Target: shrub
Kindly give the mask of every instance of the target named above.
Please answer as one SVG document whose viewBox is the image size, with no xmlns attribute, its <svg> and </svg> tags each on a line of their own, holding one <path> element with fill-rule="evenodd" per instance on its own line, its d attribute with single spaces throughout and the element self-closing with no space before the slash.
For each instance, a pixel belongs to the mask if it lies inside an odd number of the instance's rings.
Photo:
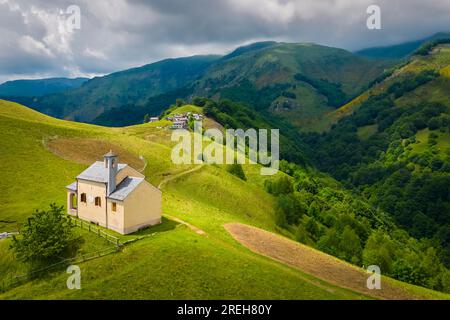
<svg viewBox="0 0 450 320">
<path fill-rule="evenodd" d="M 420 267 L 416 267 L 412 265 L 404 259 L 399 259 L 393 263 L 392 268 L 392 276 L 398 280 L 413 284 L 420 285 L 425 285 L 425 276 L 424 271 Z"/>
<path fill-rule="evenodd" d="M 242 180 L 246 181 L 247 179 L 243 170 L 241 164 L 234 163 L 230 165 L 229 164 L 227 171 Z"/>
<path fill-rule="evenodd" d="M 18 258 L 23 261 L 29 263 L 33 266 L 39 266 L 54 262 L 59 259 L 67 253 L 72 239 L 72 228 L 69 217 L 63 212 L 65 207 L 51 204 L 49 210 L 38 210 L 28 219 L 26 223 L 21 229 L 19 237 L 13 237 L 13 241 L 10 248 L 14 250 Z"/>
<path fill-rule="evenodd" d="M 361 255 L 362 251 L 360 238 L 358 236 L 352 228 L 347 225 L 342 232 L 341 239 L 339 245 L 339 256 L 348 261 L 354 264 L 359 264 L 361 260 Z"/>
<path fill-rule="evenodd" d="M 267 180 L 265 181 L 265 185 L 266 191 L 276 196 L 283 194 L 288 194 L 293 192 L 293 185 L 291 181 L 292 180 L 285 176 L 282 176 L 275 180 Z"/>
<path fill-rule="evenodd" d="M 285 218 L 286 223 L 290 225 L 297 224 L 300 218 L 306 211 L 304 205 L 300 201 L 298 197 L 294 194 L 282 194 L 277 198 L 276 209 L 279 215 L 283 214 Z"/>
<path fill-rule="evenodd" d="M 392 264 L 394 257 L 394 244 L 388 235 L 381 230 L 377 230 L 372 233 L 368 239 L 366 243 L 365 247 L 363 251 L 363 261 L 365 265 L 378 265 L 383 273 L 389 274 L 391 270 Z"/>
<path fill-rule="evenodd" d="M 432 117 L 428 122 L 428 126 L 430 130 L 435 130 L 439 128 L 441 124 L 441 121 L 439 117 Z"/>
</svg>

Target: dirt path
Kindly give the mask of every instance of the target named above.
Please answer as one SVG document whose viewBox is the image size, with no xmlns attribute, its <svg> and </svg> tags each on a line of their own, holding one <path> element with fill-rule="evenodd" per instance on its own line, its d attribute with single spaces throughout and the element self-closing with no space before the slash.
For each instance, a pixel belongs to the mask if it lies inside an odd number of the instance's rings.
<svg viewBox="0 0 450 320">
<path fill-rule="evenodd" d="M 224 226 L 229 233 L 239 242 L 253 251 L 292 266 L 306 273 L 319 278 L 332 284 L 365 294 L 380 299 L 419 299 L 423 298 L 412 294 L 404 289 L 391 284 L 382 279 L 380 290 L 369 290 L 366 286 L 366 282 L 369 275 L 363 270 L 309 247 L 286 238 L 264 230 L 238 223 L 229 223 Z"/>
<path fill-rule="evenodd" d="M 181 224 L 185 225 L 189 228 L 195 232 L 200 235 L 206 235 L 206 232 L 199 228 L 191 224 L 176 217 L 170 215 L 164 214 L 164 216 Z"/>
<path fill-rule="evenodd" d="M 192 169 L 190 169 L 166 178 L 161 181 L 158 186 L 159 189 L 168 182 L 175 179 L 180 177 L 184 175 L 192 173 L 201 169 L 204 165 L 200 165 L 198 166 L 197 166 Z"/>
<path fill-rule="evenodd" d="M 192 173 L 201 169 L 204 165 L 200 165 L 193 168 L 168 177 L 164 179 L 159 183 L 158 188 L 159 189 L 161 189 L 163 185 L 170 181 L 178 178 L 187 174 L 188 174 Z M 173 216 L 166 214 L 163 215 L 166 216 L 166 217 L 179 223 L 185 225 L 189 228 L 195 232 L 200 235 L 206 235 L 205 231 L 204 231 L 197 227 L 185 221 Z"/>
</svg>

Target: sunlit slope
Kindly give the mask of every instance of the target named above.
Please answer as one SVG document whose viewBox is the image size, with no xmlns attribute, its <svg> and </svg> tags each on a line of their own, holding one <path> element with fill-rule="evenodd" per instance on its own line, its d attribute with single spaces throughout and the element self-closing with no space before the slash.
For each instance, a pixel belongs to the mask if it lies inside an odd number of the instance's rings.
<svg viewBox="0 0 450 320">
<path fill-rule="evenodd" d="M 423 56 L 415 56 L 411 57 L 410 61 L 394 70 L 391 75 L 379 83 L 375 84 L 369 89 L 348 103 L 338 108 L 327 113 L 322 117 L 309 121 L 304 125 L 303 130 L 306 131 L 323 132 L 329 130 L 333 124 L 337 123 L 341 119 L 350 115 L 360 107 L 370 96 L 380 94 L 387 90 L 391 84 L 403 78 L 407 79 L 427 70 L 433 70 L 442 75 L 435 80 L 414 90 L 398 100 L 401 105 L 402 101 L 413 102 L 414 98 L 425 99 L 425 98 L 440 102 L 448 101 L 448 88 L 450 73 L 450 45 L 438 45 L 429 55 Z"/>
</svg>

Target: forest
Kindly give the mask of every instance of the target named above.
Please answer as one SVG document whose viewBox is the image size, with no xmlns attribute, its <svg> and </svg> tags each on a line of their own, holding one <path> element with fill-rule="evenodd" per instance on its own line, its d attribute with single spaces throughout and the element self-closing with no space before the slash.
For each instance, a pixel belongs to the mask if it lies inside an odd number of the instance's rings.
<svg viewBox="0 0 450 320">
<path fill-rule="evenodd" d="M 349 190 L 359 195 L 373 206 L 389 214 L 399 226 L 405 230 L 414 238 L 429 243 L 438 258 L 446 267 L 450 267 L 450 150 L 447 141 L 450 129 L 450 110 L 447 104 L 420 99 L 401 107 L 397 106 L 396 98 L 401 97 L 418 87 L 436 79 L 437 74 L 431 71 L 424 71 L 415 76 L 406 76 L 396 81 L 383 93 L 372 96 L 352 115 L 341 120 L 327 134 L 304 134 L 303 141 L 316 149 L 312 155 L 319 169 L 328 173 L 338 180 Z M 370 129 L 370 134 L 364 137 L 361 135 L 362 129 Z"/>
<path fill-rule="evenodd" d="M 358 266 L 378 265 L 384 274 L 399 280 L 450 293 L 450 272 L 443 260 L 442 247 L 432 239 L 426 238 L 417 239 L 396 224 L 386 212 L 376 208 L 368 203 L 361 197 L 347 190 L 333 179 L 310 168 L 303 168 L 297 165 L 286 161 L 282 161 L 279 168 L 288 175 L 274 180 L 266 180 L 265 186 L 267 191 L 277 197 L 276 212 L 276 220 L 279 227 L 293 233 L 297 241 L 307 244 Z"/>
</svg>

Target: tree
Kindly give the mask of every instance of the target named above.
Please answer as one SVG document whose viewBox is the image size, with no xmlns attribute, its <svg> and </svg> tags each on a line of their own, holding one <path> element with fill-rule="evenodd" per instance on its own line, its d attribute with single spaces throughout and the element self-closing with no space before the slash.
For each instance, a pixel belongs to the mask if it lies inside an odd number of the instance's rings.
<svg viewBox="0 0 450 320">
<path fill-rule="evenodd" d="M 150 120 L 150 118 L 148 114 L 145 114 L 144 118 L 143 123 L 148 123 Z"/>
<path fill-rule="evenodd" d="M 443 272 L 441 276 L 442 290 L 445 292 L 450 293 L 450 271 L 448 270 L 447 270 Z"/>
<path fill-rule="evenodd" d="M 206 100 L 207 102 L 206 98 L 201 97 L 197 96 L 196 96 L 192 99 L 192 103 L 196 106 L 202 107 L 205 106 Z"/>
<path fill-rule="evenodd" d="M 440 281 L 439 277 L 441 272 L 442 265 L 436 251 L 433 247 L 429 247 L 425 252 L 421 259 L 421 263 L 420 264 L 421 268 L 426 276 L 427 280 L 427 287 L 437 289 L 440 285 Z"/>
<path fill-rule="evenodd" d="M 308 232 L 302 224 L 299 224 L 295 230 L 295 237 L 298 242 L 299 242 L 313 246 L 314 244 L 314 242 L 309 238 L 308 233 Z"/>
<path fill-rule="evenodd" d="M 430 130 L 435 130 L 439 128 L 441 124 L 440 118 L 438 117 L 435 117 L 431 118 L 428 122 L 428 126 Z"/>
<path fill-rule="evenodd" d="M 304 206 L 301 202 L 297 194 L 281 194 L 277 199 L 276 210 L 284 215 L 286 221 L 288 225 L 293 225 L 297 224 L 299 220 L 306 210 Z"/>
<path fill-rule="evenodd" d="M 184 100 L 179 98 L 177 99 L 176 100 L 176 105 L 177 107 L 181 107 L 184 103 Z"/>
<path fill-rule="evenodd" d="M 389 274 L 391 270 L 392 264 L 394 257 L 394 244 L 390 237 L 387 234 L 380 230 L 376 230 L 371 234 L 366 243 L 365 247 L 363 251 L 363 262 L 366 266 L 371 265 L 378 265 L 380 268 L 382 273 Z"/>
<path fill-rule="evenodd" d="M 283 194 L 288 194 L 293 192 L 293 185 L 291 181 L 291 179 L 286 176 L 282 176 L 275 180 L 266 180 L 265 183 L 266 191 L 276 196 Z"/>
<path fill-rule="evenodd" d="M 337 231 L 333 228 L 329 228 L 325 233 L 319 240 L 317 243 L 317 247 L 321 250 L 328 253 L 333 255 L 338 256 L 339 248 L 339 237 Z"/>
<path fill-rule="evenodd" d="M 395 261 L 392 265 L 392 271 L 391 273 L 393 277 L 401 281 L 402 281 L 418 285 L 425 286 L 426 284 L 426 276 L 423 269 L 419 266 L 414 265 L 404 259 L 400 259 Z"/>
<path fill-rule="evenodd" d="M 358 236 L 352 228 L 347 225 L 342 232 L 341 239 L 339 245 L 339 255 L 346 260 L 355 264 L 359 264 L 361 260 L 361 255 L 362 251 L 360 238 Z"/>
<path fill-rule="evenodd" d="M 16 254 L 19 259 L 23 261 L 31 264 L 31 266 L 42 266 L 60 259 L 66 253 L 68 253 L 69 246 L 72 239 L 72 226 L 69 218 L 64 212 L 64 207 L 51 204 L 49 210 L 38 210 L 28 219 L 26 223 L 21 229 L 18 237 L 14 236 L 11 248 Z"/>
<path fill-rule="evenodd" d="M 319 239 L 322 234 L 322 230 L 321 229 L 317 223 L 314 218 L 310 218 L 305 225 L 305 228 L 307 232 L 311 235 L 313 239 Z"/>
</svg>

